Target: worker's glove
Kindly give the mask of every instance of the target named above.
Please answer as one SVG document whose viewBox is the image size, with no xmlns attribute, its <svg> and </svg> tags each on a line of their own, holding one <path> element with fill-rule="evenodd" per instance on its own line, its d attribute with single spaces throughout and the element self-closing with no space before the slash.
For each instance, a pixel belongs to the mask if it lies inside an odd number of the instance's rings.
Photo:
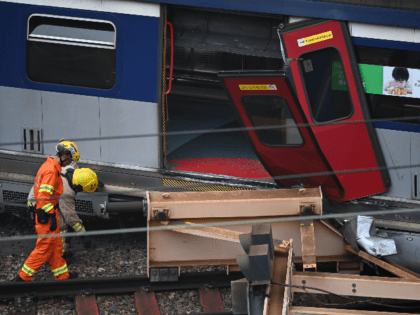
<svg viewBox="0 0 420 315">
<path fill-rule="evenodd" d="M 57 222 L 55 213 L 51 214 L 48 214 L 48 216 L 50 220 L 50 231 L 54 232 L 55 231 L 57 230 Z"/>
<path fill-rule="evenodd" d="M 35 210 L 37 211 L 36 212 L 38 223 L 42 224 L 46 224 L 48 223 L 48 219 L 47 215 L 43 209 L 39 208 Z"/>
</svg>

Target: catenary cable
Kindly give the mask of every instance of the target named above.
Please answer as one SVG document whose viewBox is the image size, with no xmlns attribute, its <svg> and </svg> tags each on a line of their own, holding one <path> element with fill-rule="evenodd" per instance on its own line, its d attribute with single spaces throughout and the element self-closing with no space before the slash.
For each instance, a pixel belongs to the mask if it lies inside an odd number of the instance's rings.
<svg viewBox="0 0 420 315">
<path fill-rule="evenodd" d="M 165 226 L 166 225 L 150 227 L 129 228 L 106 230 L 81 232 L 72 232 L 66 233 L 66 237 L 94 236 L 103 235 L 123 234 L 128 233 L 138 233 L 154 231 L 169 231 L 179 229 L 184 229 L 210 227 L 215 227 L 251 224 L 262 224 L 282 222 L 290 222 L 312 220 L 343 219 L 353 218 L 361 214 L 368 216 L 392 214 L 396 214 L 420 212 L 420 208 L 401 209 L 366 211 L 362 213 L 360 212 L 356 212 L 333 214 L 287 217 L 260 219 L 247 219 L 240 221 L 236 221 L 188 224 L 184 224 Z M 32 235 L 8 237 L 4 237 L 0 238 L 0 242 L 30 240 L 32 239 L 61 237 L 60 234 L 45 234 L 41 235 Z"/>
<path fill-rule="evenodd" d="M 281 129 L 310 127 L 333 126 L 367 123 L 398 121 L 396 122 L 420 119 L 420 116 L 409 116 L 411 117 L 388 118 L 374 119 L 370 119 L 354 121 L 343 121 L 324 124 L 304 123 L 306 124 L 284 125 L 261 126 L 255 127 L 239 127 L 231 128 L 209 129 L 202 129 L 187 131 L 176 131 L 156 133 L 134 135 L 98 137 L 72 138 L 72 141 L 77 142 L 91 141 L 108 140 L 115 140 L 139 138 L 168 136 L 185 135 L 207 133 L 221 133 L 232 132 L 249 131 L 258 130 Z M 23 145 L 22 141 L 18 142 L 6 142 L 0 143 L 0 147 L 15 145 Z M 43 143 L 57 143 L 57 139 L 52 140 L 44 140 Z"/>
<path fill-rule="evenodd" d="M 314 177 L 345 174 L 363 172 L 368 172 L 382 170 L 394 170 L 410 168 L 420 168 L 420 164 L 415 164 L 413 165 L 387 166 L 363 169 L 336 171 L 330 171 L 314 173 L 298 174 L 277 176 L 271 177 L 271 179 L 280 181 L 282 180 L 297 179 L 310 177 Z M 189 185 L 184 185 L 168 187 L 159 186 L 153 187 L 148 187 L 146 191 L 163 191 L 179 188 L 186 189 L 208 185 L 211 183 L 192 183 Z M 88 199 L 103 195 L 120 194 L 122 193 L 127 194 L 139 192 L 139 190 L 145 191 L 145 189 L 128 189 L 123 191 L 119 190 L 111 191 L 113 190 L 101 191 L 85 196 L 84 199 Z M 17 199 L 12 201 L 0 202 L 0 204 L 22 206 L 22 203 L 26 203 L 28 199 Z M 42 198 L 35 199 L 37 200 L 49 200 L 70 198 L 72 199 L 75 197 L 71 195 L 62 195 L 58 197 Z M 229 178 L 232 184 L 236 180 L 238 181 L 234 184 L 241 184 L 240 180 L 247 180 L 247 178 Z M 282 188 L 299 188 L 295 185 L 291 187 L 279 187 Z M 212 185 L 221 185 L 216 183 L 215 183 Z"/>
</svg>

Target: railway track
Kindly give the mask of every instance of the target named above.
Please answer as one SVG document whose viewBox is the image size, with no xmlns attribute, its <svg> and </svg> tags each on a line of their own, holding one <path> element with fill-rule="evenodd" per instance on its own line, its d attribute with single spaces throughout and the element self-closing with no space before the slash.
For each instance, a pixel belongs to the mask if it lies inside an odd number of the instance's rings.
<svg viewBox="0 0 420 315">
<path fill-rule="evenodd" d="M 242 273 L 234 272 L 227 275 L 223 272 L 197 272 L 193 273 L 182 273 L 177 282 L 151 282 L 146 276 L 116 277 L 81 279 L 77 279 L 62 281 L 45 281 L 39 282 L 35 281 L 23 283 L 0 283 L 0 299 L 14 300 L 13 306 L 9 308 L 8 314 L 37 314 L 35 299 L 43 297 L 65 296 L 74 295 L 75 314 L 99 314 L 96 295 L 123 293 L 134 295 L 136 314 L 146 314 L 150 315 L 161 314 L 156 298 L 155 292 L 172 291 L 198 290 L 201 304 L 204 314 L 232 314 L 225 311 L 219 289 L 230 287 L 232 281 L 243 277 Z"/>
</svg>

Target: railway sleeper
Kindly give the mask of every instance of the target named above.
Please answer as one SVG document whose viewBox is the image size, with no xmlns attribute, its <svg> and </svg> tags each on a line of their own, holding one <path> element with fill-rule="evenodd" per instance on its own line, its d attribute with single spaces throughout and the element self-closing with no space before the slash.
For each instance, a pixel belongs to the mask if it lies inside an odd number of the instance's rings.
<svg viewBox="0 0 420 315">
<path fill-rule="evenodd" d="M 204 312 L 199 314 L 233 314 L 230 312 L 226 312 L 223 303 L 219 289 L 215 288 L 203 288 L 198 290 L 202 307 Z M 140 290 L 134 293 L 135 306 L 137 314 L 142 315 L 160 315 L 161 313 L 154 291 Z M 82 292 L 81 294 L 75 295 L 74 302 L 76 314 L 81 315 L 98 315 L 100 314 L 97 302 L 96 295 L 88 292 Z M 24 314 L 33 315 L 37 314 L 37 307 L 33 297 L 24 298 L 16 296 L 13 309 L 10 309 L 9 314 Z"/>
</svg>

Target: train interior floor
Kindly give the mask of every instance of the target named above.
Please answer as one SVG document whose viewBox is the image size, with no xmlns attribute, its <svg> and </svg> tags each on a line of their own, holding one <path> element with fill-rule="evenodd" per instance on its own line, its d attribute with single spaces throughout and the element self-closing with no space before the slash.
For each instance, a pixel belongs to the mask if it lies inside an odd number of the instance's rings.
<svg viewBox="0 0 420 315">
<path fill-rule="evenodd" d="M 183 134 L 170 135 L 166 137 L 166 143 L 167 161 L 173 170 L 178 170 L 232 176 L 246 178 L 269 180 L 271 178 L 254 152 L 246 136 L 245 131 L 235 131 L 219 132 L 223 129 L 235 129 L 241 127 L 234 111 L 229 105 L 215 101 L 211 102 L 173 98 L 168 98 L 166 128 L 167 132 L 187 132 Z M 215 132 L 200 132 L 200 130 L 210 130 Z M 197 129 L 198 133 L 189 133 Z"/>
</svg>

